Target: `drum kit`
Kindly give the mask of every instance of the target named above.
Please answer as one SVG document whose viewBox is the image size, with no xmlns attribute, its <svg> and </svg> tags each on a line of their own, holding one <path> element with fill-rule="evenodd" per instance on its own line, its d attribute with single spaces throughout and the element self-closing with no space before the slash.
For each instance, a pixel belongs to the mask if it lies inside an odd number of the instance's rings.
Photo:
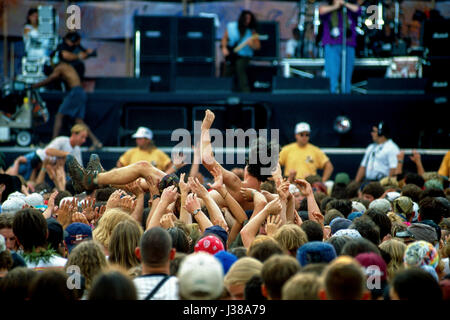
<svg viewBox="0 0 450 320">
<path fill-rule="evenodd" d="M 359 58 L 389 57 L 407 55 L 406 41 L 401 36 L 401 22 L 403 14 L 401 8 L 401 4 L 402 0 L 356 0 L 361 8 L 361 13 L 357 21 L 357 25 L 355 29 L 357 36 L 356 56 Z M 323 58 L 323 51 L 321 42 L 323 31 L 323 25 L 319 16 L 319 6 L 322 4 L 315 0 L 300 0 L 298 4 L 299 9 L 298 28 L 300 32 L 299 47 L 300 49 L 298 58 Z"/>
</svg>

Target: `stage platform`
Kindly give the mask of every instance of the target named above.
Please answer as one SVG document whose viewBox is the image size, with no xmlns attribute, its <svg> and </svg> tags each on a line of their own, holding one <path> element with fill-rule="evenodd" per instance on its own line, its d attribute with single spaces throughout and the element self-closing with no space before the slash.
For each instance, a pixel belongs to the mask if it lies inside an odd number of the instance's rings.
<svg viewBox="0 0 450 320">
<path fill-rule="evenodd" d="M 88 93 L 86 121 L 105 146 L 112 147 L 128 146 L 134 144 L 131 134 L 140 126 L 146 126 L 154 130 L 154 140 L 158 146 L 168 147 L 176 145 L 179 141 L 171 141 L 171 132 L 179 127 L 192 131 L 194 120 L 202 121 L 205 109 L 210 108 L 217 114 L 213 127 L 222 130 L 233 128 L 278 129 L 280 144 L 284 145 L 294 141 L 294 126 L 302 120 L 311 124 L 311 143 L 321 147 L 336 148 L 365 148 L 371 141 L 370 132 L 373 124 L 383 120 L 390 125 L 394 140 L 401 148 L 450 149 L 448 118 L 444 115 L 449 111 L 449 97 L 429 94 L 349 95 L 315 94 L 231 93 L 214 93 L 202 92 L 200 87 L 199 91 L 183 92 L 133 93 L 119 90 Z M 65 94 L 60 92 L 44 92 L 40 94 L 46 103 L 51 116 L 49 122 L 45 125 L 35 128 L 35 143 L 46 143 L 50 142 L 54 117 Z M 334 129 L 334 122 L 338 116 L 345 116 L 350 119 L 352 127 L 347 134 L 339 134 Z M 70 123 L 66 122 L 64 128 L 63 134 L 69 134 Z"/>
</svg>

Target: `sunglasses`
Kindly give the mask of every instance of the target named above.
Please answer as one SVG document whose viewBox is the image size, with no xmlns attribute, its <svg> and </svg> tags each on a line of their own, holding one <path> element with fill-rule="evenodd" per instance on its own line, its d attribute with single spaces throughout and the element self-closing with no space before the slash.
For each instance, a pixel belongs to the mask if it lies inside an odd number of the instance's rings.
<svg viewBox="0 0 450 320">
<path fill-rule="evenodd" d="M 300 136 L 307 136 L 307 137 L 311 135 L 308 133 L 299 133 Z"/>
</svg>

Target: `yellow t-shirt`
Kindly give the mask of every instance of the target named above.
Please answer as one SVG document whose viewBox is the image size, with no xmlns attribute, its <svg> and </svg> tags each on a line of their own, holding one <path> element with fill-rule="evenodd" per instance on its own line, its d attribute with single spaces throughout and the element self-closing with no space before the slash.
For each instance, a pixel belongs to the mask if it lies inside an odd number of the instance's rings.
<svg viewBox="0 0 450 320">
<path fill-rule="evenodd" d="M 147 161 L 159 169 L 163 171 L 165 170 L 167 166 L 171 161 L 170 157 L 169 157 L 162 151 L 156 148 L 149 150 L 142 150 L 136 147 L 125 152 L 119 159 L 122 165 L 126 166 L 140 161 Z"/>
<path fill-rule="evenodd" d="M 448 177 L 450 178 L 450 151 L 448 151 L 444 157 L 438 171 L 439 175 L 443 176 Z"/>
<path fill-rule="evenodd" d="M 296 179 L 303 179 L 308 176 L 317 174 L 317 169 L 323 169 L 326 163 L 330 160 L 319 148 L 309 143 L 305 147 L 301 147 L 295 142 L 282 147 L 279 157 L 279 162 L 281 166 L 284 166 L 284 175 L 288 176 L 290 170 L 294 170 L 297 172 Z"/>
</svg>

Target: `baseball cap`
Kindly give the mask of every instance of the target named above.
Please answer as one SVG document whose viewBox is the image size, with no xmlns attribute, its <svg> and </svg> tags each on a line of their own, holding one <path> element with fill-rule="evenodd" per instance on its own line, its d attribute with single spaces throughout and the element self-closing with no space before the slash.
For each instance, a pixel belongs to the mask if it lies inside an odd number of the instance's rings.
<svg viewBox="0 0 450 320">
<path fill-rule="evenodd" d="M 387 267 L 386 263 L 380 255 L 372 252 L 367 252 L 365 253 L 361 253 L 356 256 L 355 259 L 364 267 L 366 275 L 371 276 L 369 275 L 376 276 L 380 276 L 380 280 L 383 281 L 387 280 Z M 378 274 L 376 274 L 374 268 L 370 268 L 374 266 L 378 267 Z"/>
<path fill-rule="evenodd" d="M 395 213 L 403 213 L 408 214 L 412 212 L 413 208 L 413 202 L 409 197 L 403 196 L 399 196 L 401 197 L 396 198 L 393 203 L 393 208 Z"/>
<path fill-rule="evenodd" d="M 153 139 L 153 132 L 149 128 L 143 127 L 139 127 L 135 133 L 134 133 L 132 137 L 135 138 L 142 138 Z"/>
<path fill-rule="evenodd" d="M 220 262 L 213 256 L 203 252 L 197 252 L 186 257 L 181 264 L 177 276 L 179 280 L 179 288 L 180 294 L 184 299 L 193 300 L 211 300 L 219 298 L 223 291 L 223 287 L 224 277 L 223 268 Z"/>
<path fill-rule="evenodd" d="M 213 255 L 221 262 L 223 269 L 225 275 L 231 267 L 238 259 L 235 255 L 226 251 L 220 251 Z"/>
<path fill-rule="evenodd" d="M 297 124 L 295 128 L 295 133 L 297 134 L 303 132 L 310 132 L 310 125 L 308 123 L 304 122 L 301 122 Z"/>
<path fill-rule="evenodd" d="M 366 207 L 361 202 L 357 201 L 352 201 L 352 209 L 358 211 L 356 212 L 360 212 L 364 213 L 366 211 Z"/>
<path fill-rule="evenodd" d="M 298 249 L 296 257 L 301 266 L 304 266 L 313 263 L 319 263 L 323 262 L 327 263 L 331 261 L 337 257 L 336 252 L 334 248 L 331 244 L 318 241 L 312 241 L 304 244 Z"/>
<path fill-rule="evenodd" d="M 433 243 L 438 240 L 437 238 L 437 234 L 436 230 L 432 227 L 426 224 L 420 223 L 412 223 L 407 229 L 407 230 L 400 232 L 396 233 L 395 237 L 402 238 L 412 238 L 416 240 L 421 240 L 426 241 L 430 243 Z"/>
<path fill-rule="evenodd" d="M 341 173 L 337 173 L 335 177 L 335 183 L 343 184 L 347 185 L 350 181 L 350 178 L 348 174 L 344 172 L 339 172 Z"/>
<path fill-rule="evenodd" d="M 33 207 L 36 207 L 44 205 L 44 199 L 42 195 L 38 193 L 32 193 L 25 197 L 25 199 L 24 199 L 27 204 Z"/>
<path fill-rule="evenodd" d="M 194 248 L 195 253 L 200 251 L 209 253 L 212 255 L 222 250 L 224 250 L 224 246 L 222 242 L 218 237 L 218 236 L 209 235 L 209 236 L 203 238 L 198 241 Z"/>
<path fill-rule="evenodd" d="M 23 208 L 23 207 L 26 203 L 25 202 L 22 198 L 18 197 L 13 197 L 3 202 L 2 206 L 1 207 L 1 212 L 4 213 L 15 213 Z"/>
<path fill-rule="evenodd" d="M 391 212 L 391 205 L 389 201 L 385 199 L 375 199 L 377 200 L 373 200 L 369 205 L 369 209 L 375 209 L 380 210 L 382 213 L 387 214 L 390 210 Z"/>
<path fill-rule="evenodd" d="M 335 234 L 338 231 L 342 229 L 347 229 L 352 223 L 352 221 L 348 219 L 340 217 L 336 217 L 338 218 L 335 218 L 330 222 L 331 234 Z"/>
<path fill-rule="evenodd" d="M 83 223 L 75 222 L 76 223 L 72 223 L 66 228 L 65 233 L 65 237 L 64 239 L 68 249 L 69 253 L 70 253 L 75 246 L 81 242 L 86 239 L 91 239 L 92 237 L 92 232 L 91 228 L 87 225 Z"/>
</svg>

